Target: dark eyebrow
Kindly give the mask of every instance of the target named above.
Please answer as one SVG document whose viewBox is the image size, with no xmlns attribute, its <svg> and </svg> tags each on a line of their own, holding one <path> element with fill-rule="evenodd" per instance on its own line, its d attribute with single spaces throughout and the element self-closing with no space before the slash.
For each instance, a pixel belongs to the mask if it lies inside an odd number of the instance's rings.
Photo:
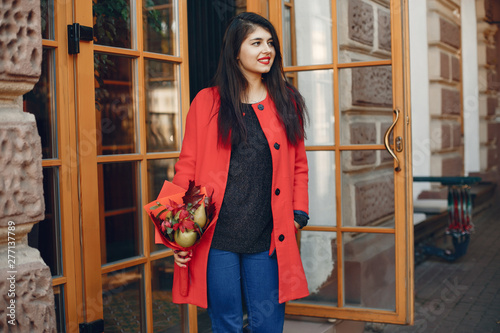
<svg viewBox="0 0 500 333">
<path fill-rule="evenodd" d="M 261 37 L 255 37 L 257 38 L 253 38 L 249 41 L 261 41 L 265 39 Z M 270 41 L 268 40 L 273 40 L 273 39 L 272 37 L 267 40 Z"/>
</svg>

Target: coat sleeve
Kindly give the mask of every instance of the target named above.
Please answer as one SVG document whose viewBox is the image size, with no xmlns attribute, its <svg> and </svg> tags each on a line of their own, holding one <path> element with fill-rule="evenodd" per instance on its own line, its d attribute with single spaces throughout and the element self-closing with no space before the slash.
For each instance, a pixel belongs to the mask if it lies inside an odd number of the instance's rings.
<svg viewBox="0 0 500 333">
<path fill-rule="evenodd" d="M 190 179 L 196 181 L 195 177 L 196 171 L 197 149 L 197 116 L 199 105 L 199 99 L 195 98 L 192 103 L 189 111 L 187 117 L 184 137 L 182 142 L 182 146 L 178 162 L 176 163 L 175 168 L 176 173 L 172 181 L 173 183 L 186 189 L 188 188 Z"/>
<path fill-rule="evenodd" d="M 293 200 L 293 207 L 294 211 L 302 211 L 309 215 L 308 183 L 308 165 L 306 153 L 305 148 L 304 140 L 301 140 L 295 148 L 295 162 L 294 177 Z"/>
</svg>

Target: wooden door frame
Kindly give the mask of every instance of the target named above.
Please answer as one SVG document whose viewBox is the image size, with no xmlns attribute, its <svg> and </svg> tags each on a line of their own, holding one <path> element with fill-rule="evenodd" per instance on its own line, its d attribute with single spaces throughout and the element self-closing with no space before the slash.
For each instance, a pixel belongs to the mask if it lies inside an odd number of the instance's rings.
<svg viewBox="0 0 500 333">
<path fill-rule="evenodd" d="M 413 220 L 411 150 L 409 57 L 408 0 L 390 0 L 392 56 L 391 60 L 387 60 L 342 64 L 338 63 L 337 51 L 334 49 L 337 44 L 337 33 L 335 24 L 332 25 L 332 33 L 334 84 L 336 91 L 334 95 L 339 97 L 338 90 L 339 80 L 336 68 L 352 68 L 370 65 L 371 66 L 390 65 L 392 69 L 393 81 L 393 109 L 398 109 L 402 111 L 400 118 L 394 129 L 394 137 L 399 136 L 405 138 L 403 151 L 396 154 L 400 161 L 402 171 L 394 174 L 395 202 L 396 207 L 404 207 L 396 211 L 395 221 L 400 221 L 392 232 L 377 229 L 377 232 L 393 233 L 395 237 L 396 311 L 373 310 L 369 309 L 335 308 L 324 306 L 312 306 L 301 304 L 287 304 L 286 313 L 290 315 L 335 318 L 405 324 L 412 324 L 414 319 L 414 293 L 413 268 L 414 264 L 413 243 Z M 274 25 L 279 36 L 283 36 L 282 1 L 270 1 L 270 20 Z M 336 164 L 340 166 L 340 152 L 346 149 L 353 150 L 368 149 L 368 146 L 359 145 L 340 148 L 340 136 L 339 121 L 336 121 L 335 142 L 334 146 L 335 152 Z M 285 67 L 285 71 L 331 69 L 333 65 L 315 65 L 311 66 L 293 66 Z M 331 228 L 314 227 L 305 227 L 310 230 L 339 231 L 339 226 Z M 337 97 L 335 101 L 335 119 L 340 119 L 340 105 Z M 332 18 L 336 23 L 336 0 L 332 0 Z M 338 298 L 343 299 L 342 279 L 339 278 Z M 342 247 L 342 232 L 337 232 L 337 248 Z M 337 206 L 340 206 L 341 190 L 337 184 Z M 309 151 L 325 149 L 321 147 L 306 147 Z M 366 232 L 370 229 L 356 228 L 357 232 Z M 337 179 L 340 179 L 340 168 L 336 168 Z M 342 267 L 338 267 L 338 275 L 343 276 Z M 341 214 L 338 212 L 337 221 L 341 221 Z M 341 231 L 350 231 L 343 227 Z M 371 146 L 379 149 L 383 147 Z"/>
</svg>

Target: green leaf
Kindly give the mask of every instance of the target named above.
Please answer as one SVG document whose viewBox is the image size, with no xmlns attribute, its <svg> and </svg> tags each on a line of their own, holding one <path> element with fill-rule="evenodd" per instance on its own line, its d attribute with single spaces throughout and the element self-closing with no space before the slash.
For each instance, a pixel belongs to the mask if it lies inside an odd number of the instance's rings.
<svg viewBox="0 0 500 333">
<path fill-rule="evenodd" d="M 159 216 L 165 212 L 167 211 L 167 209 L 163 209 L 163 210 L 159 212 L 156 216 L 157 219 L 159 219 Z"/>
</svg>

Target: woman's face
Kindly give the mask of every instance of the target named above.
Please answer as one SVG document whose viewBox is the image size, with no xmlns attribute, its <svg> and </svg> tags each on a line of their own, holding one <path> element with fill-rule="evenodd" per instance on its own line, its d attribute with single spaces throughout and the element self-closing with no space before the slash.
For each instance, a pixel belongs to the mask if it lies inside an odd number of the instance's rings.
<svg viewBox="0 0 500 333">
<path fill-rule="evenodd" d="M 276 52 L 274 46 L 273 40 L 271 35 L 268 31 L 258 25 L 257 28 L 251 33 L 246 38 L 241 45 L 239 54 L 237 59 L 241 70 L 245 77 L 249 78 L 253 76 L 259 76 L 270 71 L 274 61 Z"/>
</svg>

